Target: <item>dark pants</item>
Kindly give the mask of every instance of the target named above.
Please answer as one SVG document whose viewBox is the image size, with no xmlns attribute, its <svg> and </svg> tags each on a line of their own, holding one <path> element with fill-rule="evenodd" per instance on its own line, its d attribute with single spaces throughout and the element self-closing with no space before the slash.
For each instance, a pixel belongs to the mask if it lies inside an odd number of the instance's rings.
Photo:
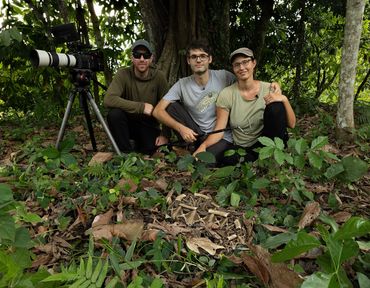
<svg viewBox="0 0 370 288">
<path fill-rule="evenodd" d="M 146 154 L 153 154 L 157 148 L 155 145 L 156 138 L 160 135 L 159 125 L 155 118 L 140 114 L 127 113 L 121 109 L 117 108 L 114 108 L 108 111 L 107 119 L 108 125 L 113 137 L 116 142 L 118 147 L 121 151 L 126 153 L 134 151 Z M 135 140 L 135 147 L 131 146 L 130 139 Z"/>
<path fill-rule="evenodd" d="M 274 137 L 280 138 L 284 141 L 285 145 L 289 139 L 287 131 L 287 126 L 286 111 L 283 102 L 273 102 L 266 106 L 264 113 L 264 126 L 262 131 L 261 136 L 265 136 L 274 139 Z M 231 144 L 224 147 L 224 151 L 229 150 L 236 150 L 241 149 L 245 150 L 246 154 L 244 157 L 244 162 L 252 162 L 258 159 L 258 153 L 254 149 L 264 146 L 258 141 L 250 147 L 242 147 L 237 145 Z M 230 165 L 234 165 L 238 163 L 241 157 L 236 153 L 231 156 L 225 156 L 219 161 L 222 166 Z"/>
<path fill-rule="evenodd" d="M 172 118 L 191 129 L 199 135 L 196 142 L 191 144 L 191 152 L 194 152 L 205 139 L 206 137 L 204 136 L 205 132 L 201 130 L 199 126 L 195 122 L 180 102 L 173 102 L 168 106 L 166 110 Z M 208 147 L 206 151 L 212 153 L 215 157 L 217 163 L 222 160 L 225 149 L 224 147 L 231 143 L 227 141 L 222 139 L 217 143 L 209 147 Z M 179 140 L 181 141 L 183 140 L 181 136 L 178 132 L 175 132 Z"/>
</svg>

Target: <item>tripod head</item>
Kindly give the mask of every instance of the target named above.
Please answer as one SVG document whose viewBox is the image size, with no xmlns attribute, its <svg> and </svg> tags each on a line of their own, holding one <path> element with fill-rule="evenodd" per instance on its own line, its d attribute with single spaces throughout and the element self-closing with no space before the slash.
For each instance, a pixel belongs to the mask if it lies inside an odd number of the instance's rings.
<svg viewBox="0 0 370 288">
<path fill-rule="evenodd" d="M 73 84 L 77 87 L 85 88 L 88 87 L 92 78 L 92 71 L 89 69 L 72 69 L 71 72 L 71 76 Z"/>
</svg>

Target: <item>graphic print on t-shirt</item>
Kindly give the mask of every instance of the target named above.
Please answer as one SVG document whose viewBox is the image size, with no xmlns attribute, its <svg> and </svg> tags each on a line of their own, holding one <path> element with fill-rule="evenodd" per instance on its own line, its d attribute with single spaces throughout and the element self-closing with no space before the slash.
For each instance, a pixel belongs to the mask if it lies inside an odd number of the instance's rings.
<svg viewBox="0 0 370 288">
<path fill-rule="evenodd" d="M 215 103 L 218 95 L 218 92 L 214 91 L 213 92 L 209 92 L 198 104 L 196 107 L 197 111 L 202 112 L 203 112 L 211 105 Z"/>
</svg>

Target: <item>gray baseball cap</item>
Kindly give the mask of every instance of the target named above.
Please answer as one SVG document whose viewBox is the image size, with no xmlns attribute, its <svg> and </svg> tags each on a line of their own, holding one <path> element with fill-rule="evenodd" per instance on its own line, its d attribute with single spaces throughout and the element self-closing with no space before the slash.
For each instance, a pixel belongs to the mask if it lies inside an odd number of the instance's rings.
<svg viewBox="0 0 370 288">
<path fill-rule="evenodd" d="M 140 40 L 135 41 L 132 46 L 132 51 L 134 51 L 137 47 L 141 46 L 146 48 L 152 55 L 153 51 L 153 50 L 151 46 L 147 41 L 143 39 L 138 39 Z"/>
<path fill-rule="evenodd" d="M 252 50 L 248 48 L 244 47 L 237 49 L 231 53 L 229 58 L 230 62 L 232 62 L 234 57 L 235 56 L 241 54 L 239 55 L 243 55 L 245 56 L 254 58 L 254 55 Z"/>
</svg>

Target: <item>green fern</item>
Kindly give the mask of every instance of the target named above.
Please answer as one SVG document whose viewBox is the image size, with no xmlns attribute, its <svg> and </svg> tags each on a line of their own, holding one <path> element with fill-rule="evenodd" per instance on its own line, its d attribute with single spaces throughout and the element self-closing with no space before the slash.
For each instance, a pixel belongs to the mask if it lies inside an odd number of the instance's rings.
<svg viewBox="0 0 370 288">
<path fill-rule="evenodd" d="M 68 288 L 98 288 L 102 287 L 106 278 L 108 270 L 108 261 L 100 259 L 96 265 L 93 264 L 92 256 L 89 256 L 86 265 L 84 260 L 82 257 L 81 259 L 79 268 L 75 272 L 69 271 L 64 271 L 60 273 L 52 275 L 43 280 L 43 282 L 53 282 L 57 281 L 64 282 L 68 282 L 75 281 Z M 109 281 L 106 287 L 114 288 L 117 282 L 119 278 L 115 277 Z"/>
</svg>

